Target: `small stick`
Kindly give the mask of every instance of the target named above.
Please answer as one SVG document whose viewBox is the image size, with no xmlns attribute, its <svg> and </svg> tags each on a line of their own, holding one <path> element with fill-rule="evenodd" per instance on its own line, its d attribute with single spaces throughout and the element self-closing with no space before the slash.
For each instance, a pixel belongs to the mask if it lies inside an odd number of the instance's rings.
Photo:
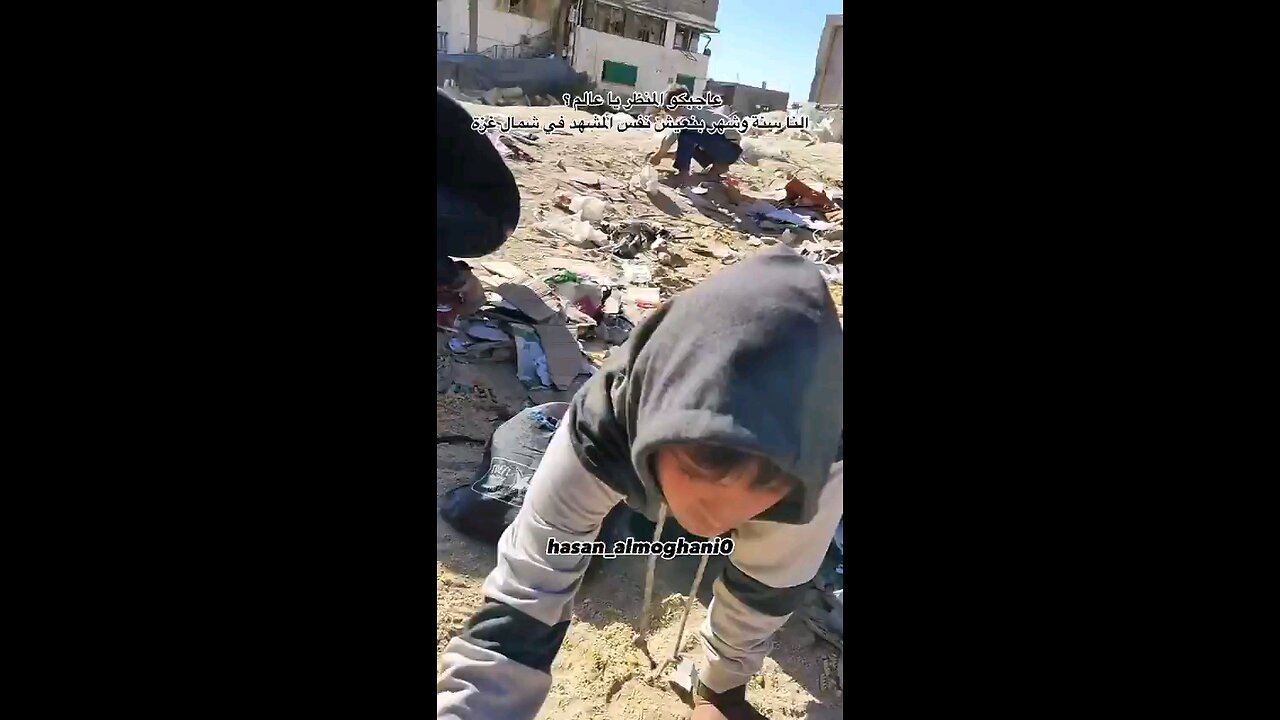
<svg viewBox="0 0 1280 720">
<path fill-rule="evenodd" d="M 650 621 L 649 613 L 656 561 L 656 554 L 649 553 L 644 592 L 639 631 L 641 641 L 647 633 Z M 658 542 L 661 538 L 662 531 L 666 516 L 666 503 L 661 503 L 655 531 L 654 542 Z"/>
<path fill-rule="evenodd" d="M 689 596 L 686 600 L 684 614 L 679 629 L 676 640 L 676 644 L 672 654 L 671 661 L 674 662 L 678 655 L 682 642 L 683 635 L 686 625 L 696 593 L 709 559 L 709 555 L 703 555 L 695 575 Z"/>
</svg>

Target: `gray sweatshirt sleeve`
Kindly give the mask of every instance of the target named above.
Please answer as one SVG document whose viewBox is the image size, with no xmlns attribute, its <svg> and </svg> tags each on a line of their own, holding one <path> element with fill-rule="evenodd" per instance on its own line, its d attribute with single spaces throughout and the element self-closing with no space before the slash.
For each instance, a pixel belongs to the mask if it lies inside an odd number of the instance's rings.
<svg viewBox="0 0 1280 720">
<path fill-rule="evenodd" d="M 735 546 L 723 573 L 713 584 L 713 599 L 701 632 L 706 657 L 704 666 L 699 670 L 699 681 L 717 694 L 741 685 L 760 670 L 770 647 L 770 638 L 803 602 L 804 586 L 816 576 L 843 513 L 843 465 L 842 461 L 833 465 L 830 479 L 822 492 L 817 514 L 809 524 L 796 525 L 751 521 L 734 532 Z"/>
<path fill-rule="evenodd" d="M 486 603 L 468 623 L 463 633 L 451 639 L 443 651 L 441 672 L 437 684 L 437 718 L 464 720 L 532 720 L 543 704 L 551 685 L 550 666 L 562 643 L 571 616 L 572 599 L 591 558 L 581 555 L 547 555 L 547 538 L 570 542 L 594 540 L 607 513 L 622 497 L 582 468 L 570 444 L 566 422 L 561 423 L 539 464 L 517 517 L 498 542 L 498 564 L 482 585 Z"/>
</svg>

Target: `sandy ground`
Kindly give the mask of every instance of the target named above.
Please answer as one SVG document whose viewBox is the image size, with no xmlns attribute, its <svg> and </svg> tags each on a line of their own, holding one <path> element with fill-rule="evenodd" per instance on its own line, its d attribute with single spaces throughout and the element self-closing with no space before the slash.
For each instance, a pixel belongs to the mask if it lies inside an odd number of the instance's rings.
<svg viewBox="0 0 1280 720">
<path fill-rule="evenodd" d="M 643 594 L 643 558 L 609 560 L 604 574 L 581 590 L 575 602 L 573 621 L 553 666 L 553 689 L 537 718 L 592 720 L 599 718 L 670 720 L 688 717 L 689 710 L 669 688 L 664 677 L 652 677 L 646 657 L 631 644 Z M 508 160 L 522 193 L 522 224 L 511 240 L 489 258 L 509 261 L 533 273 L 556 266 L 558 257 L 592 263 L 606 271 L 618 269 L 603 252 L 581 249 L 532 230 L 533 223 L 562 212 L 551 205 L 556 192 L 581 192 L 566 183 L 556 161 L 625 182 L 634 175 L 655 143 L 652 132 L 588 131 L 582 134 L 542 136 L 543 146 L 532 149 L 542 158 L 540 162 Z M 509 363 L 453 365 L 453 390 L 437 395 L 437 435 L 453 438 L 437 445 L 437 496 L 468 481 L 482 455 L 482 445 L 455 436 L 485 440 L 496 426 L 527 404 L 527 396 Z M 748 688 L 748 700 L 770 718 L 837 718 L 843 714 L 842 695 L 836 684 L 837 651 L 813 635 L 796 614 L 775 638 L 775 646 L 762 671 Z M 720 221 L 710 221 L 675 192 L 664 189 L 664 196 L 652 201 L 641 193 L 623 193 L 611 203 L 614 216 L 648 217 L 691 236 L 673 244 L 689 264 L 676 270 L 658 267 L 654 277 L 665 297 L 723 267 L 721 259 L 694 251 L 700 245 L 720 243 L 744 254 L 758 249 L 746 234 Z M 437 655 L 482 602 L 480 585 L 495 563 L 495 549 L 464 537 L 437 517 Z M 827 183 L 842 181 L 843 145 L 772 139 L 762 145 L 769 156 L 754 164 L 738 163 L 730 175 L 763 192 L 779 184 L 779 174 L 799 173 L 803 179 Z M 650 652 L 659 660 L 672 655 L 682 606 L 697 567 L 696 557 L 658 562 Z M 682 657 L 702 658 L 695 632 L 704 619 L 712 582 L 723 560 L 711 560 L 681 644 Z M 591 116 L 563 107 L 539 108 L 466 105 L 475 116 L 501 115 L 550 121 L 563 114 L 567 120 Z M 438 377 L 448 351 L 438 349 Z M 833 293 L 841 305 L 841 286 L 833 285 Z"/>
</svg>

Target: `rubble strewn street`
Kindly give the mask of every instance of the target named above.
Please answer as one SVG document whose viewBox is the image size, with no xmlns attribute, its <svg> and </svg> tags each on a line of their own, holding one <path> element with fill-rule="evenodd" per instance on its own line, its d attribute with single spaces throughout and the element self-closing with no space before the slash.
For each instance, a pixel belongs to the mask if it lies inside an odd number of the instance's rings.
<svg viewBox="0 0 1280 720">
<path fill-rule="evenodd" d="M 437 389 L 489 385 L 512 414 L 528 404 L 567 399 L 635 325 L 673 295 L 762 248 L 781 243 L 812 259 L 826 278 L 839 308 L 843 304 L 843 143 L 818 141 L 807 131 L 762 132 L 744 139 L 743 158 L 718 180 L 693 175 L 693 185 L 676 186 L 669 158 L 655 168 L 646 161 L 660 141 L 660 134 L 652 130 L 530 130 L 488 131 L 503 153 L 521 192 L 521 221 L 512 238 L 494 254 L 469 263 L 484 286 L 489 304 L 441 340 L 450 355 L 438 370 Z M 568 123 L 595 117 L 569 107 L 498 107 L 463 102 L 473 117 L 536 121 L 540 129 L 563 116 Z M 826 133 L 843 114 L 807 108 Z"/>
<path fill-rule="evenodd" d="M 572 129 L 572 123 L 599 117 L 560 104 L 558 99 L 493 89 L 483 98 L 453 93 L 474 118 L 508 118 L 528 125 L 485 131 L 514 175 L 521 197 L 520 224 L 498 252 L 466 261 L 483 286 L 486 303 L 448 330 L 437 329 L 437 493 L 467 482 L 495 425 L 532 405 L 569 399 L 628 337 L 636 325 L 676 294 L 755 253 L 782 243 L 811 261 L 824 276 L 842 320 L 845 195 L 843 184 L 843 108 L 804 105 L 767 114 L 777 121 L 799 112 L 806 117 L 808 128 L 754 128 L 742 135 L 743 156 L 719 180 L 694 173 L 688 184 L 675 183 L 671 159 L 649 164 L 662 136 L 651 129 Z M 639 615 L 643 558 L 618 557 L 612 581 L 580 592 L 565 642 L 552 667 L 553 687 L 538 717 L 572 720 L 603 717 L 682 718 L 689 712 L 663 678 L 656 677 L 632 642 L 630 620 Z M 825 619 L 843 613 L 843 591 L 819 581 L 804 605 L 775 636 L 776 646 L 748 687 L 748 700 L 769 717 L 842 717 L 843 644 Z M 442 522 L 437 527 L 438 654 L 480 603 L 479 584 L 494 564 L 493 549 L 466 541 Z M 658 658 L 678 650 L 693 659 L 700 656 L 692 630 L 679 637 L 677 628 L 697 557 L 659 562 L 649 647 Z M 689 628 L 702 625 L 710 598 L 710 581 L 694 602 Z M 820 572 L 820 579 L 844 574 L 833 561 Z M 724 558 L 713 558 L 706 572 L 714 578 Z M 563 115 L 565 127 L 545 130 Z"/>
</svg>

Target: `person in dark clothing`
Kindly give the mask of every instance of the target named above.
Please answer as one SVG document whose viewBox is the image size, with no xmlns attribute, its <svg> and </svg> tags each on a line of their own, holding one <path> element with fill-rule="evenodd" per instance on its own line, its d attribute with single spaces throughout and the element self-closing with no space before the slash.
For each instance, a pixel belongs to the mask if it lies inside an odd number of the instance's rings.
<svg viewBox="0 0 1280 720">
<path fill-rule="evenodd" d="M 650 159 L 651 164 L 656 165 L 670 153 L 671 144 L 676 143 L 674 166 L 678 173 L 676 179 L 680 184 L 691 182 L 691 162 L 696 159 L 703 168 L 704 175 L 710 179 L 719 179 L 742 156 L 741 133 L 730 125 L 731 118 L 723 113 L 706 108 L 678 106 L 670 109 L 664 105 L 659 107 L 654 116 L 690 117 L 700 120 L 708 127 L 719 121 L 727 125 L 722 133 L 714 133 L 694 128 L 685 128 L 665 137 L 658 150 Z M 684 86 L 675 83 L 664 92 L 664 99 L 688 92 Z"/>
<path fill-rule="evenodd" d="M 475 258 L 491 253 L 500 247 L 515 229 L 519 221 L 520 197 L 513 175 L 488 138 L 472 129 L 472 116 L 460 105 L 437 88 L 437 232 L 436 239 L 438 324 L 451 325 L 459 310 L 467 308 L 484 298 L 478 282 L 465 263 L 455 262 L 451 258 Z"/>
</svg>

